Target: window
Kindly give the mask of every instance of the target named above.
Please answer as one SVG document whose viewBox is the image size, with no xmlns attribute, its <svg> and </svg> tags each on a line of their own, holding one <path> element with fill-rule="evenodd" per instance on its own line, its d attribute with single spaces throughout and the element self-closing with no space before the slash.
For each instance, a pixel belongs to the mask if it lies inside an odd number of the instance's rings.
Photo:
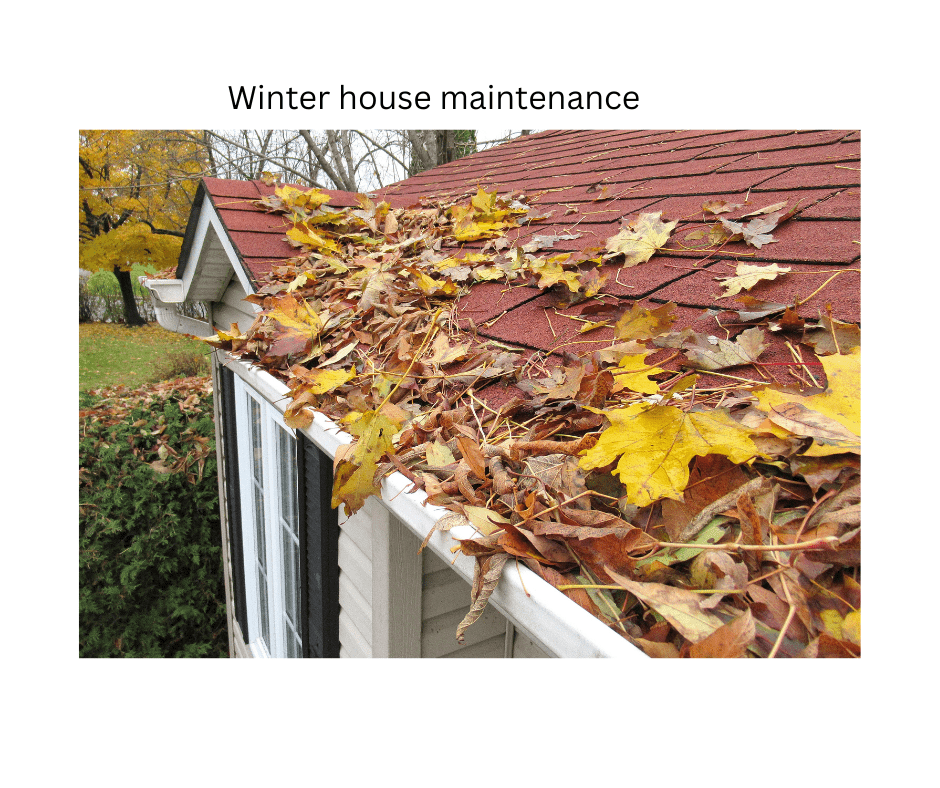
<svg viewBox="0 0 940 788">
<path fill-rule="evenodd" d="M 236 377 L 234 382 L 241 496 L 241 512 L 248 644 L 256 657 L 303 657 L 301 586 L 301 554 L 296 439 L 277 410 Z"/>
<path fill-rule="evenodd" d="M 337 512 L 331 508 L 332 459 L 304 434 L 287 428 L 280 413 L 234 371 L 236 362 L 227 363 L 216 358 L 219 416 L 219 433 L 231 573 L 230 602 L 239 638 L 255 656 L 322 658 L 339 656 L 339 581 L 338 550 L 339 530 Z"/>
</svg>

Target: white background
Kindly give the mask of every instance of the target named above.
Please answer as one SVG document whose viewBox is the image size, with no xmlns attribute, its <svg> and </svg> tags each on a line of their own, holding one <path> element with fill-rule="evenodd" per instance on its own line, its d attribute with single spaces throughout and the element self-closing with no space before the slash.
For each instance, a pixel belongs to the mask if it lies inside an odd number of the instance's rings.
<svg viewBox="0 0 940 788">
<path fill-rule="evenodd" d="M 201 10 L 192 1 L 7 11 L 4 147 L 11 165 L 3 191 L 7 296 L 4 472 L 7 480 L 5 590 L 7 771 L 39 785 L 75 780 L 136 785 L 206 785 L 228 779 L 354 785 L 405 778 L 409 783 L 622 784 L 820 785 L 831 781 L 912 784 L 932 753 L 936 700 L 932 531 L 936 526 L 934 455 L 935 334 L 925 322 L 933 316 L 937 254 L 930 231 L 937 202 L 932 80 L 936 28 L 904 1 L 870 12 L 871 5 L 814 2 L 778 4 L 407 4 L 228 4 Z M 75 424 L 77 333 L 72 293 L 77 251 L 74 220 L 75 145 L 78 128 L 300 128 L 862 128 L 864 153 L 866 522 L 864 659 L 857 661 L 650 662 L 641 675 L 616 663 L 434 663 L 83 661 L 77 659 Z M 231 111 L 228 84 L 338 91 L 340 82 L 375 91 L 466 89 L 636 90 L 641 104 L 633 111 L 495 113 L 284 111 Z"/>
</svg>

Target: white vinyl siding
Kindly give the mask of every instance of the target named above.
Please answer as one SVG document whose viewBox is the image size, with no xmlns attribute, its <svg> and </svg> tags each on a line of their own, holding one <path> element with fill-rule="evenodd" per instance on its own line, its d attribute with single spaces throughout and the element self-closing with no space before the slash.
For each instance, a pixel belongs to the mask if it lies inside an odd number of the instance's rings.
<svg viewBox="0 0 940 788">
<path fill-rule="evenodd" d="M 499 611 L 490 606 L 467 631 L 464 646 L 456 642 L 456 628 L 470 607 L 470 587 L 466 581 L 428 549 L 417 555 L 420 542 L 410 531 L 399 523 L 377 499 L 370 497 L 359 512 L 349 518 L 341 508 L 339 546 L 340 656 L 358 658 L 378 656 L 415 657 L 528 657 L 549 655 L 530 639 L 515 630 Z M 392 560 L 382 561 L 384 569 L 375 565 L 380 549 Z"/>
<path fill-rule="evenodd" d="M 220 300 L 212 302 L 212 320 L 215 328 L 229 331 L 232 323 L 237 323 L 240 331 L 244 333 L 252 324 L 255 318 L 255 307 L 244 300 L 246 293 L 242 284 L 229 269 L 230 279 Z"/>
</svg>

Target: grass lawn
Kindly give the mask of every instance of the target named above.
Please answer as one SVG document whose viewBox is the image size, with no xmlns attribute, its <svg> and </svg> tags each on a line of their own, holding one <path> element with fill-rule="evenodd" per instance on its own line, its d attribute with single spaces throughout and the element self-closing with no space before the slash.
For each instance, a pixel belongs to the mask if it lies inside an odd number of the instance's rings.
<svg viewBox="0 0 940 788">
<path fill-rule="evenodd" d="M 175 376 L 174 360 L 182 355 L 199 354 L 205 363 L 202 374 L 209 374 L 208 359 L 209 347 L 201 342 L 167 331 L 155 323 L 135 328 L 127 328 L 122 324 L 88 323 L 79 325 L 80 334 L 79 363 L 79 391 L 122 384 L 133 387 Z"/>
</svg>

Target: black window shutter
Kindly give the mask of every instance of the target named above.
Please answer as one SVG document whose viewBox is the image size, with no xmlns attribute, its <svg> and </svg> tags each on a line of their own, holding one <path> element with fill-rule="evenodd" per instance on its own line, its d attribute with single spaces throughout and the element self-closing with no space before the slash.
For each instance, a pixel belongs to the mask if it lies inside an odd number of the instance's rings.
<svg viewBox="0 0 940 788">
<path fill-rule="evenodd" d="M 221 416 L 222 420 L 222 452 L 223 475 L 226 493 L 226 508 L 233 573 L 233 596 L 235 607 L 235 617 L 241 629 L 244 639 L 248 638 L 247 608 L 239 481 L 234 379 L 234 372 L 220 365 L 218 369 L 218 378 Z"/>
<path fill-rule="evenodd" d="M 339 587 L 338 542 L 339 531 L 337 511 L 330 507 L 333 480 L 331 459 L 303 434 L 298 432 L 297 450 L 299 489 L 301 578 L 301 603 L 303 657 L 339 657 Z"/>
</svg>

